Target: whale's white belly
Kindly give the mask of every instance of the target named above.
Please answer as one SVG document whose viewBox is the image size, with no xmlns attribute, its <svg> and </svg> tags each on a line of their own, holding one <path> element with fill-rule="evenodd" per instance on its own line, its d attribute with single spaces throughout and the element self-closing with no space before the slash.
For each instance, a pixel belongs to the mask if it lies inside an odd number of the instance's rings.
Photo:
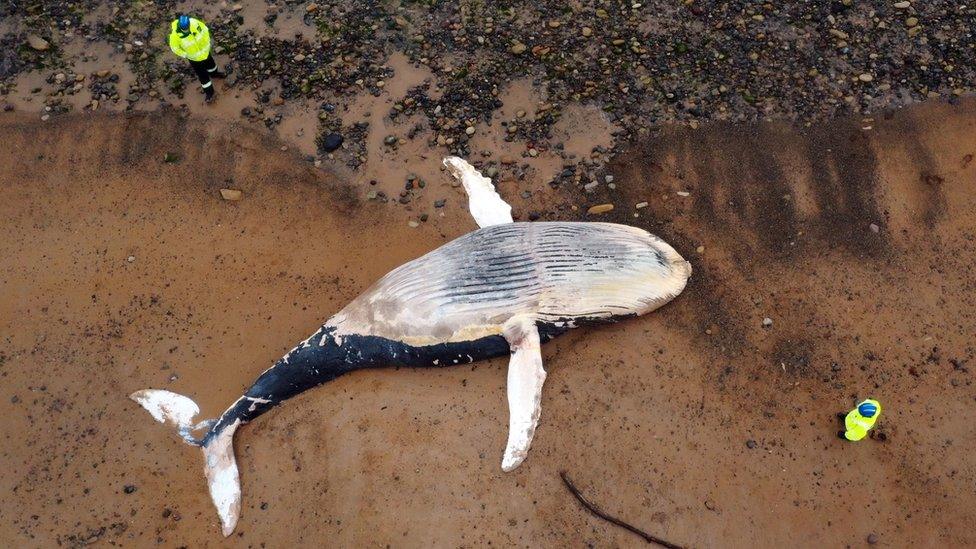
<svg viewBox="0 0 976 549">
<path fill-rule="evenodd" d="M 598 320 L 622 315 L 643 314 L 661 306 L 682 292 L 692 268 L 671 246 L 642 229 L 610 223 L 536 222 L 495 225 L 473 231 L 388 273 L 325 324 L 336 327 L 336 335 L 351 334 L 374 335 L 418 346 L 454 341 L 464 341 L 501 333 L 501 325 L 515 315 L 528 315 L 538 321 L 571 324 L 576 319 Z"/>
</svg>

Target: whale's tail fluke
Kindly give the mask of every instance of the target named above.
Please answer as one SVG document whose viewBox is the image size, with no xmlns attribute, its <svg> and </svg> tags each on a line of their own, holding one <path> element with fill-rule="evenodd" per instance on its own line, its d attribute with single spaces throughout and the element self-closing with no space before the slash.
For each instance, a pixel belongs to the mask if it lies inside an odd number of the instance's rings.
<svg viewBox="0 0 976 549">
<path fill-rule="evenodd" d="M 236 420 L 228 424 L 216 424 L 217 432 L 211 431 L 203 438 L 194 438 L 192 432 L 201 429 L 208 429 L 214 425 L 214 420 L 193 424 L 193 419 L 199 412 L 199 408 L 195 402 L 189 398 L 169 391 L 148 389 L 132 393 L 129 397 L 147 410 L 157 421 L 174 425 L 183 439 L 189 444 L 200 447 L 203 451 L 205 460 L 204 469 L 211 497 L 220 517 L 223 535 L 228 536 L 232 533 L 240 516 L 241 500 L 241 491 L 233 444 L 233 436 L 241 421 Z"/>
</svg>

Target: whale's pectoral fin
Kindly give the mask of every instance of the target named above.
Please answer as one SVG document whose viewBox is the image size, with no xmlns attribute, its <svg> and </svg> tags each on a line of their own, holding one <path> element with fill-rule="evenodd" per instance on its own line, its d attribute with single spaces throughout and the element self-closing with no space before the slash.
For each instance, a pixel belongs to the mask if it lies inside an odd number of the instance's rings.
<svg viewBox="0 0 976 549">
<path fill-rule="evenodd" d="M 504 201 L 496 191 L 490 179 L 481 175 L 471 164 L 458 157 L 450 156 L 443 159 L 443 164 L 453 176 L 461 182 L 469 198 L 469 209 L 477 224 L 482 227 L 513 222 L 510 205 Z"/>
<path fill-rule="evenodd" d="M 519 466 L 526 457 L 536 429 L 540 415 L 542 390 L 546 375 L 542 362 L 539 333 L 533 319 L 526 317 L 517 317 L 508 321 L 503 328 L 505 337 L 511 347 L 511 355 L 507 380 L 507 392 L 509 408 L 509 433 L 507 445 L 502 463 L 502 469 L 507 472 Z"/>
</svg>

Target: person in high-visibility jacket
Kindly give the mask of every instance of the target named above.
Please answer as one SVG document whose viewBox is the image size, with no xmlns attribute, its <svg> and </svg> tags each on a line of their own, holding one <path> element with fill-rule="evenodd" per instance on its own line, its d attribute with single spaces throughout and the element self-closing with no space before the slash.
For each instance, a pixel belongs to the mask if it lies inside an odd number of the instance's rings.
<svg viewBox="0 0 976 549">
<path fill-rule="evenodd" d="M 202 21 L 185 15 L 181 15 L 171 23 L 171 32 L 169 36 L 169 44 L 171 49 L 175 54 L 188 60 L 199 79 L 208 103 L 212 101 L 215 95 L 212 78 L 225 78 L 225 73 L 219 71 L 211 53 L 211 43 L 209 29 Z"/>
<path fill-rule="evenodd" d="M 876 400 L 870 399 L 866 399 L 845 415 L 839 414 L 842 418 L 844 422 L 845 430 L 838 432 L 838 437 L 852 441 L 858 441 L 866 437 L 869 431 L 873 428 L 881 413 L 881 404 Z"/>
</svg>

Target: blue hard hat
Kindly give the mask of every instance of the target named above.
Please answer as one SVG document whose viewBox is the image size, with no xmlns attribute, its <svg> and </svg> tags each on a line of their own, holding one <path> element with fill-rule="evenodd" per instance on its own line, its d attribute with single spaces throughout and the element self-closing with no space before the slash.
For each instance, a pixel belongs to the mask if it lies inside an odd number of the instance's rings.
<svg viewBox="0 0 976 549">
<path fill-rule="evenodd" d="M 177 28 L 182 31 L 187 31 L 190 27 L 190 20 L 189 16 L 185 15 L 179 15 L 178 21 Z"/>
<path fill-rule="evenodd" d="M 877 412 L 877 407 L 875 404 L 868 402 L 863 402 L 858 407 L 858 411 L 862 416 L 870 418 L 874 416 Z"/>
</svg>

